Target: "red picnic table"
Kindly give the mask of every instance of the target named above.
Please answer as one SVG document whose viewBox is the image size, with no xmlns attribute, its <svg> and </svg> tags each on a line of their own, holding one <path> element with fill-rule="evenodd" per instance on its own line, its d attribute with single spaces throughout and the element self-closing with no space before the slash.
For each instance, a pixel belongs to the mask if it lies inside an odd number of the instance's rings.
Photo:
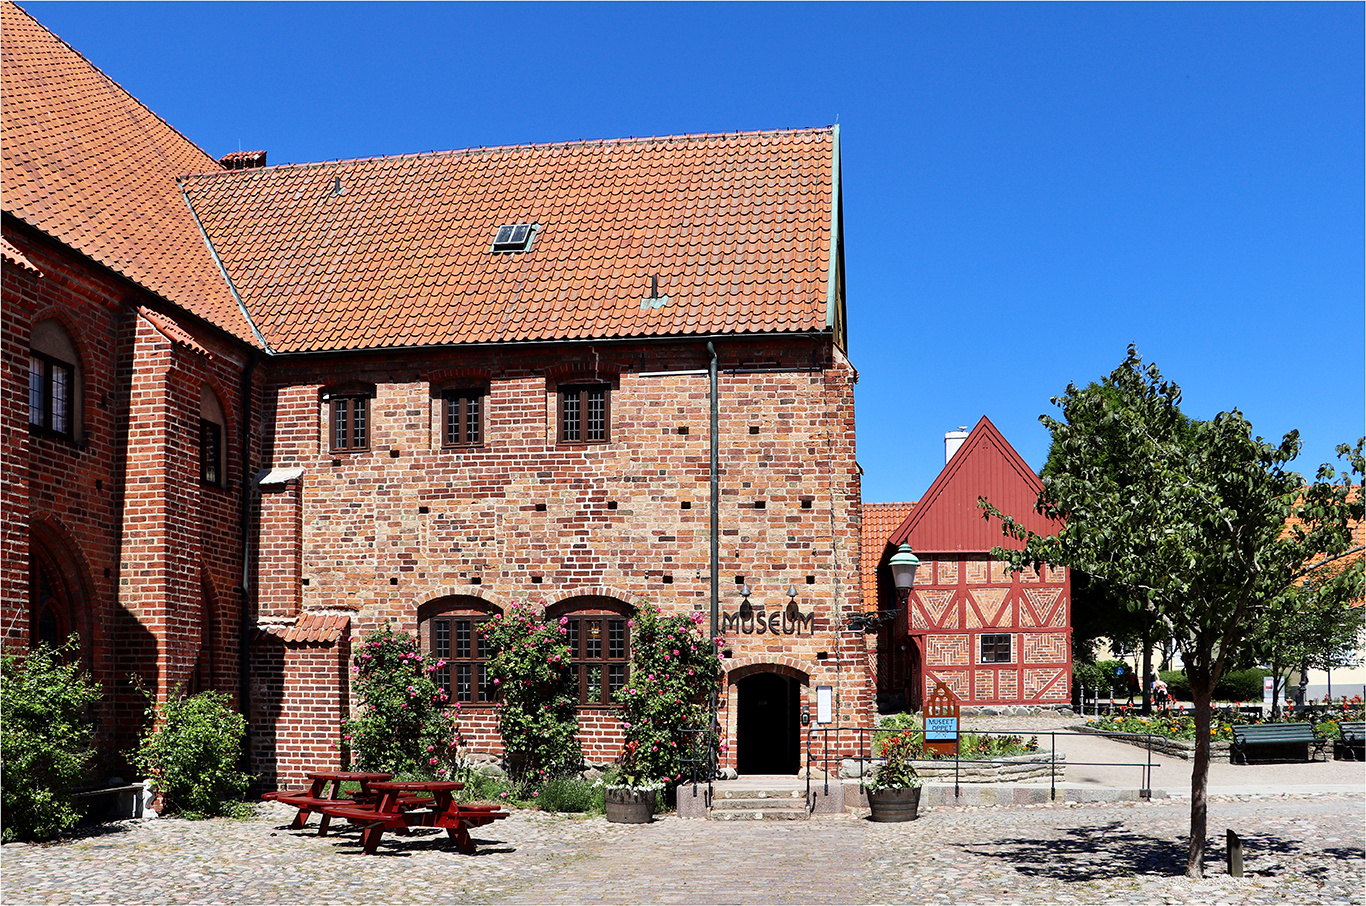
<svg viewBox="0 0 1366 906">
<path fill-rule="evenodd" d="M 343 802 L 325 805 L 320 808 L 324 815 L 343 819 L 362 828 L 362 845 L 364 854 L 375 854 L 385 830 L 405 832 L 414 826 L 444 828 L 463 854 L 474 854 L 475 848 L 468 832 L 469 828 L 487 825 L 496 820 L 508 817 L 508 813 L 495 806 L 468 805 L 455 802 L 452 794 L 465 785 L 454 781 L 430 782 L 371 782 L 368 788 L 379 795 L 377 801 L 349 803 Z"/>
<path fill-rule="evenodd" d="M 324 805 L 351 805 L 377 799 L 379 795 L 370 789 L 375 782 L 390 780 L 393 774 L 381 772 L 334 771 L 315 771 L 304 774 L 310 780 L 310 787 L 292 790 L 284 790 L 263 794 L 263 799 L 277 801 L 296 807 L 299 811 L 291 825 L 290 829 L 300 829 L 305 826 L 311 812 L 318 811 L 321 815 L 318 836 L 325 836 L 330 822 L 330 816 L 322 810 Z M 361 785 L 361 791 L 349 797 L 343 795 L 342 785 L 353 782 Z M 332 788 L 330 796 L 324 795 L 329 782 Z"/>
</svg>

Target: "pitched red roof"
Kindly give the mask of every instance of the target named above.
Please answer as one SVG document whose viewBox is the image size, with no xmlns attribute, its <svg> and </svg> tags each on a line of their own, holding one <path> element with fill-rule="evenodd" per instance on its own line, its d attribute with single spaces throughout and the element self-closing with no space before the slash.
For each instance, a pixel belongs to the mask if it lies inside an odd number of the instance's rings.
<svg viewBox="0 0 1366 906">
<path fill-rule="evenodd" d="M 826 330 L 835 189 L 836 131 L 822 128 L 792 131 L 671 137 L 507 147 L 204 174 L 185 178 L 184 190 L 237 291 L 269 344 L 277 352 L 512 341 Z M 529 252 L 493 253 L 490 247 L 500 224 L 536 224 Z M 655 276 L 665 304 L 645 303 Z"/>
<path fill-rule="evenodd" d="M 878 599 L 878 568 L 890 537 L 914 509 L 916 503 L 872 503 L 864 502 L 862 506 L 861 539 L 861 587 L 865 609 L 876 608 Z"/>
<path fill-rule="evenodd" d="M 1033 510 L 1042 486 L 1040 479 L 984 415 L 923 496 L 915 509 L 888 539 L 891 544 L 910 543 L 915 552 L 986 552 L 997 546 L 1015 548 L 1024 546 L 1003 536 L 999 520 L 986 520 L 977 505 L 979 497 L 984 497 L 1001 511 L 1014 517 L 1030 530 L 1041 535 L 1055 534 L 1059 527 Z"/>
<path fill-rule="evenodd" d="M 4 211 L 162 297 L 247 341 L 251 330 L 227 288 L 177 187 L 178 174 L 219 168 L 217 162 L 157 116 L 12 2 L 0 3 L 0 157 L 3 161 L 0 191 Z"/>
</svg>

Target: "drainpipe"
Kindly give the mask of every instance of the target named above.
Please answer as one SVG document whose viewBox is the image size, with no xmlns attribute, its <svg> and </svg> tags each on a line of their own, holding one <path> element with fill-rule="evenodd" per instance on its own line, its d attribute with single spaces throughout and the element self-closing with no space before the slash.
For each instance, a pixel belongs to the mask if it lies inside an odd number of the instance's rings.
<svg viewBox="0 0 1366 906">
<path fill-rule="evenodd" d="M 709 372 L 710 386 L 710 492 L 711 502 L 710 525 L 710 632 L 713 642 L 719 635 L 719 411 L 718 388 L 718 357 L 713 342 L 707 342 L 707 348 L 710 358 Z"/>
<path fill-rule="evenodd" d="M 248 744 L 243 747 L 244 759 L 249 762 L 251 750 L 250 694 L 249 675 L 250 609 L 249 579 L 250 575 L 250 513 L 252 498 L 251 457 L 250 452 L 253 376 L 260 357 L 253 350 L 243 370 L 240 435 L 242 479 L 241 490 L 240 536 L 242 560 L 242 571 L 240 584 L 241 608 L 239 624 L 239 710 L 247 719 Z"/>
</svg>

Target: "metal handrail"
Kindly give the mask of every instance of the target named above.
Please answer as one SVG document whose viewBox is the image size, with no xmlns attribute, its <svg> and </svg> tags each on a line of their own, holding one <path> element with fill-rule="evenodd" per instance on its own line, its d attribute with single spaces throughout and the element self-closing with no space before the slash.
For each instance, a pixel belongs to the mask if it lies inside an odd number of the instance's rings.
<svg viewBox="0 0 1366 906">
<path fill-rule="evenodd" d="M 806 774 L 808 802 L 811 796 L 811 770 L 813 762 L 819 762 L 824 774 L 824 793 L 829 794 L 830 763 L 851 758 L 860 762 L 859 779 L 860 791 L 865 788 L 866 764 L 876 763 L 867 735 L 879 733 L 893 734 L 902 731 L 892 728 L 845 726 L 808 728 L 806 740 L 807 759 Z M 1023 730 L 998 728 L 983 730 L 959 728 L 956 732 L 956 741 L 961 742 L 962 735 L 989 736 L 1011 735 L 1041 737 L 1047 735 L 1050 739 L 1050 800 L 1056 801 L 1057 773 L 1057 757 L 1056 739 L 1060 736 L 1081 736 L 1094 738 L 1095 734 L 1076 731 Z M 1139 792 L 1141 798 L 1151 799 L 1152 768 L 1162 766 L 1153 762 L 1154 739 L 1163 739 L 1159 734 L 1135 734 L 1124 735 L 1145 739 L 1146 760 L 1142 762 L 1066 762 L 1076 766 L 1100 766 L 1137 767 L 1142 769 L 1142 785 Z M 960 796 L 960 764 L 964 761 L 974 764 L 1010 764 L 1016 762 L 1005 758 L 962 758 L 960 752 L 953 755 L 955 799 Z M 840 742 L 841 734 L 853 734 L 857 742 L 856 755 L 849 755 Z M 817 736 L 821 737 L 822 755 L 813 758 L 812 745 Z M 836 755 L 830 755 L 830 736 L 833 732 L 836 737 Z M 947 757 L 932 760 L 947 761 Z"/>
</svg>

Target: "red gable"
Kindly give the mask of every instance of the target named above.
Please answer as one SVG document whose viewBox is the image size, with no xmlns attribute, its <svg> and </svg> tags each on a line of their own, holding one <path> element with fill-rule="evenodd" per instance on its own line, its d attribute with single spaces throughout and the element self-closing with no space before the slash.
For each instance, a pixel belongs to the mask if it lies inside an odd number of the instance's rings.
<svg viewBox="0 0 1366 906">
<path fill-rule="evenodd" d="M 893 545 L 909 542 L 917 554 L 944 552 L 987 552 L 994 546 L 1022 547 L 1002 535 L 999 520 L 986 520 L 977 505 L 979 497 L 984 497 L 1000 510 L 1013 516 L 1033 532 L 1040 534 L 1055 534 L 1057 525 L 1035 512 L 1034 506 L 1043 484 L 985 415 L 946 465 L 912 512 L 889 538 Z"/>
</svg>

